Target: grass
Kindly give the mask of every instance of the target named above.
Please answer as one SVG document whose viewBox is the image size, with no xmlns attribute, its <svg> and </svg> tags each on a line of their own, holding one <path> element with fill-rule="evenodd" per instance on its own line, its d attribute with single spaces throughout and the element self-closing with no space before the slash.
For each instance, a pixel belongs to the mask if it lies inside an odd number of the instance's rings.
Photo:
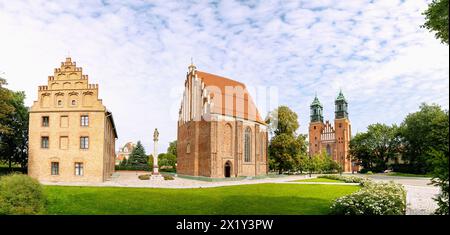
<svg viewBox="0 0 450 235">
<path fill-rule="evenodd" d="M 394 172 L 390 172 L 388 173 L 387 174 L 387 175 L 392 176 L 410 177 L 432 177 L 432 175 L 428 174 L 414 174 L 408 173 Z"/>
<path fill-rule="evenodd" d="M 345 183 L 344 181 L 332 179 L 322 178 L 313 178 L 309 179 L 304 179 L 292 181 L 293 182 L 321 182 L 338 183 Z"/>
<path fill-rule="evenodd" d="M 103 187 L 46 186 L 44 188 L 49 200 L 47 214 L 82 215 L 103 214 L 137 214 L 160 215 L 179 215 L 198 214 L 212 215 L 216 214 L 223 215 L 281 214 L 315 215 L 328 214 L 330 205 L 334 199 L 357 191 L 360 186 L 334 185 L 310 185 L 288 184 L 254 184 L 252 185 L 244 185 L 209 188 L 185 189 L 137 188 Z"/>
</svg>

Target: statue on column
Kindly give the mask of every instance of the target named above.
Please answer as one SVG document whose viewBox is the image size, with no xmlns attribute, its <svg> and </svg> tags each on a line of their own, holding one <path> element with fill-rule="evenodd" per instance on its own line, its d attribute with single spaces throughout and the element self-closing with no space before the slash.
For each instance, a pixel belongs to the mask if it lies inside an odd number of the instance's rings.
<svg viewBox="0 0 450 235">
<path fill-rule="evenodd" d="M 153 160 L 153 168 L 152 179 L 160 179 L 162 178 L 160 174 L 159 175 L 158 166 L 158 156 L 157 147 L 158 143 L 159 133 L 156 127 L 153 136 L 154 145 Z"/>
</svg>

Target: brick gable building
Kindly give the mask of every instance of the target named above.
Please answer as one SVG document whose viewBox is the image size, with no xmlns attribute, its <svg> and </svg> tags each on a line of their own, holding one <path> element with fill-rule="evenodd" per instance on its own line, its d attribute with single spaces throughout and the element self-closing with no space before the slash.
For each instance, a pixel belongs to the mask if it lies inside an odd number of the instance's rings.
<svg viewBox="0 0 450 235">
<path fill-rule="evenodd" d="M 76 63 L 71 61 L 71 58 L 66 58 L 65 62 L 61 62 L 61 67 L 54 70 L 54 76 L 48 76 L 48 85 L 38 87 L 38 100 L 34 102 L 30 110 L 29 125 L 29 146 L 28 175 L 41 181 L 76 182 L 101 182 L 106 180 L 114 173 L 115 157 L 115 143 L 117 135 L 112 115 L 98 98 L 98 84 L 89 84 L 87 75 L 82 74 L 82 68 L 76 67 Z"/>
<path fill-rule="evenodd" d="M 185 82 L 185 88 L 179 114 L 177 140 L 177 173 L 181 175 L 201 176 L 215 178 L 266 175 L 268 171 L 267 149 L 268 127 L 262 119 L 244 84 L 233 80 L 204 72 L 198 71 L 195 66 L 191 64 L 188 71 Z"/>
</svg>

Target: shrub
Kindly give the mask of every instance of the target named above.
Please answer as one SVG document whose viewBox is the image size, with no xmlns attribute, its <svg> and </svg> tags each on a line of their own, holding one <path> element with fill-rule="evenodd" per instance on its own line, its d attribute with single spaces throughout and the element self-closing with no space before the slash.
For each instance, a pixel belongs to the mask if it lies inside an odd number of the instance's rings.
<svg viewBox="0 0 450 235">
<path fill-rule="evenodd" d="M 159 169 L 161 172 L 165 172 L 176 173 L 176 168 L 170 168 L 162 167 Z"/>
<path fill-rule="evenodd" d="M 371 175 L 374 173 L 371 171 L 367 171 L 366 174 Z"/>
<path fill-rule="evenodd" d="M 46 198 L 43 192 L 43 188 L 38 181 L 26 175 L 20 174 L 11 174 L 11 175 L 0 177 L 0 214 L 40 214 L 44 212 L 46 202 Z"/>
<path fill-rule="evenodd" d="M 397 172 L 405 173 L 416 174 L 421 173 L 414 165 L 410 164 L 393 164 L 391 165 L 392 171 Z"/>
<path fill-rule="evenodd" d="M 369 179 L 355 176 L 351 176 L 333 175 L 321 175 L 317 177 L 320 178 L 324 178 L 328 179 L 344 181 L 346 183 L 358 183 L 362 185 L 372 181 Z"/>
<path fill-rule="evenodd" d="M 364 185 L 362 189 L 352 194 L 338 198 L 334 202 L 331 207 L 331 214 L 338 215 L 404 215 L 406 211 L 406 192 L 402 185 L 392 182 L 387 183 L 368 183 Z"/>
<path fill-rule="evenodd" d="M 174 180 L 174 177 L 173 176 L 164 174 L 165 175 L 162 175 L 165 181 L 166 180 Z"/>
<path fill-rule="evenodd" d="M 145 175 L 140 175 L 137 177 L 141 180 L 149 180 L 150 179 L 150 175 L 148 174 L 143 174 Z"/>
<path fill-rule="evenodd" d="M 129 165 L 117 165 L 115 166 L 115 170 L 121 170 L 138 171 L 149 171 L 151 170 L 149 166 L 150 165 L 144 164 L 137 165 L 133 165 L 127 164 Z"/>
</svg>

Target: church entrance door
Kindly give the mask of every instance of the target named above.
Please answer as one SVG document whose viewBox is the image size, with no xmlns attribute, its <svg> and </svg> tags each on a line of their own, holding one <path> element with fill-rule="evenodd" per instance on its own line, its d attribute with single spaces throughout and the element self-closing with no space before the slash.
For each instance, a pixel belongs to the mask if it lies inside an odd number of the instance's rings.
<svg viewBox="0 0 450 235">
<path fill-rule="evenodd" d="M 231 176 L 231 162 L 229 161 L 228 160 L 225 164 L 224 173 L 227 178 Z"/>
</svg>

